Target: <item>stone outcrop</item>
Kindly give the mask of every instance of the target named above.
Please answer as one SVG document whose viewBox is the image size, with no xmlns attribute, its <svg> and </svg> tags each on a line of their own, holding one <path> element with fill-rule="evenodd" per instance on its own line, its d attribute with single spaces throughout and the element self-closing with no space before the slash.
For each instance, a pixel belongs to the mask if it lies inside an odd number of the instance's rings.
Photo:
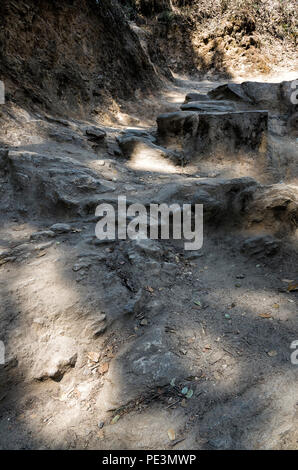
<svg viewBox="0 0 298 470">
<path fill-rule="evenodd" d="M 251 152 L 264 154 L 266 152 L 267 142 L 268 114 L 266 111 L 247 111 L 203 113 L 187 112 L 183 112 L 169 113 L 160 115 L 157 119 L 158 131 L 158 140 L 161 144 L 168 145 L 177 143 L 181 145 L 187 156 L 190 159 L 196 156 L 200 157 L 219 154 L 230 155 L 235 155 L 241 153 Z"/>
<path fill-rule="evenodd" d="M 247 81 L 240 84 L 231 83 L 219 86 L 208 93 L 209 98 L 221 100 L 230 100 L 244 103 L 256 107 L 280 112 L 281 113 L 292 113 L 297 110 L 297 104 L 293 100 L 295 88 L 295 81 L 286 81 L 279 83 L 268 83 Z"/>
</svg>

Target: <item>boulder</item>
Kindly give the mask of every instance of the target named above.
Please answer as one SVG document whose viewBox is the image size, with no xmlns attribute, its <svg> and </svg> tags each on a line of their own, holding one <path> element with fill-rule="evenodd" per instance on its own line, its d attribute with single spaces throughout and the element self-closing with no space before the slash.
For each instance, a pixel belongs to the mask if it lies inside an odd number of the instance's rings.
<svg viewBox="0 0 298 470">
<path fill-rule="evenodd" d="M 248 81 L 241 84 L 244 93 L 249 97 L 253 104 L 259 107 L 266 109 L 274 109 L 278 108 L 282 105 L 281 100 L 281 85 L 278 83 L 266 83 L 252 82 Z"/>
<path fill-rule="evenodd" d="M 230 155 L 234 156 L 238 153 L 265 153 L 267 148 L 268 111 L 238 111 L 236 112 L 226 112 L 206 113 L 186 112 L 170 113 L 161 115 L 157 118 L 158 132 L 158 140 L 165 145 L 181 145 L 185 154 L 189 159 L 196 156 L 223 155 Z"/>
<path fill-rule="evenodd" d="M 244 102 L 249 104 L 253 104 L 252 100 L 245 92 L 243 88 L 242 84 L 228 83 L 217 87 L 214 89 L 208 92 L 209 99 L 222 100 L 226 100 L 239 101 Z"/>
<path fill-rule="evenodd" d="M 196 154 L 201 155 L 203 154 L 208 155 L 213 154 L 230 155 L 234 156 L 238 153 L 260 153 L 264 154 L 266 152 L 267 144 L 268 114 L 266 111 L 237 111 L 237 112 L 210 114 L 200 115 L 195 137 L 194 142 L 194 150 Z"/>
<path fill-rule="evenodd" d="M 296 81 L 286 81 L 278 83 L 268 83 L 248 81 L 239 84 L 231 83 L 219 86 L 209 92 L 208 95 L 210 99 L 229 100 L 240 102 L 260 108 L 277 111 L 281 113 L 292 113 L 298 110 L 298 105 L 293 101 L 293 97 L 296 86 Z"/>
</svg>

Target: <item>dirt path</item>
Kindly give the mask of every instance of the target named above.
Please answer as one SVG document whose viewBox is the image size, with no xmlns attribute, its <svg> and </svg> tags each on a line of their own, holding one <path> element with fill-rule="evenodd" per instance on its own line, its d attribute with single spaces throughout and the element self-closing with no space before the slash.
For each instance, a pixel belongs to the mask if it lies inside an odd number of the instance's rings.
<svg viewBox="0 0 298 470">
<path fill-rule="evenodd" d="M 126 126 L 106 127 L 106 144 L 96 144 L 86 137 L 85 129 L 90 123 L 52 120 L 13 109 L 6 121 L 6 133 L 1 136 L 4 143 L 14 143 L 10 166 L 14 178 L 1 174 L 0 287 L 0 319 L 2 327 L 0 339 L 6 345 L 6 365 L 0 367 L 0 448 L 5 449 L 57 448 L 78 449 L 246 449 L 297 448 L 297 367 L 290 362 L 291 343 L 298 339 L 297 320 L 297 292 L 287 290 L 289 283 L 296 279 L 296 261 L 289 243 L 276 251 L 274 242 L 256 247 L 250 240 L 256 233 L 246 228 L 216 223 L 206 225 L 202 251 L 184 252 L 182 241 L 119 241 L 103 244 L 95 238 L 94 208 L 99 200 L 110 201 L 123 194 L 132 202 L 171 200 L 172 195 L 186 196 L 197 187 L 223 187 L 223 199 L 242 183 L 227 183 L 230 179 L 250 176 L 262 183 L 270 180 L 271 176 L 262 177 L 255 161 L 249 159 L 238 162 L 225 160 L 194 161 L 185 167 L 177 166 L 170 160 L 147 151 L 136 153 L 128 160 L 121 156 L 115 139 Z M 189 91 L 205 93 L 216 84 L 181 80 L 145 106 L 135 103 L 131 105 L 137 124 L 133 129 L 154 134 L 154 121 L 159 112 L 177 111 Z"/>
</svg>

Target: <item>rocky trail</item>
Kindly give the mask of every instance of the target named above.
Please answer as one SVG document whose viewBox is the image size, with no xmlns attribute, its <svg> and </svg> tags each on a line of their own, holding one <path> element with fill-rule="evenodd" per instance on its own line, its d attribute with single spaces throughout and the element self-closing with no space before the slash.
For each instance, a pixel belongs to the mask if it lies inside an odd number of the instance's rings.
<svg viewBox="0 0 298 470">
<path fill-rule="evenodd" d="M 0 297 L 1 340 L 5 344 L 6 364 L 0 367 L 0 448 L 9 449 L 297 449 L 297 366 L 291 363 L 291 343 L 298 339 L 297 316 L 297 106 L 291 103 L 291 81 L 298 77 L 288 76 L 275 81 L 195 82 L 179 76 L 173 84 L 142 101 L 138 99 L 121 112 L 114 126 L 99 126 L 94 123 L 26 111 L 13 103 L 1 108 L 0 193 Z M 185 251 L 183 240 L 127 240 L 101 241 L 95 237 L 95 207 L 103 201 L 116 207 L 118 195 L 125 195 L 128 203 L 204 204 L 204 242 L 201 250 Z"/>
</svg>

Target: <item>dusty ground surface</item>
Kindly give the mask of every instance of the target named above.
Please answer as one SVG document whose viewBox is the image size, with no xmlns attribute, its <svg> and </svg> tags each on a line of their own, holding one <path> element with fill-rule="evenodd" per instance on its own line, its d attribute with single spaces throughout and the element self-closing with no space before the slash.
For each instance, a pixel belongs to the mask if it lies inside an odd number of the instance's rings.
<svg viewBox="0 0 298 470">
<path fill-rule="evenodd" d="M 1 339 L 6 345 L 6 365 L 0 367 L 0 448 L 5 449 L 274 449 L 297 449 L 297 367 L 290 362 L 291 342 L 298 339 L 297 318 L 297 291 L 288 288 L 297 278 L 296 234 L 278 232 L 279 251 L 273 241 L 256 248 L 245 241 L 256 235 L 276 236 L 275 225 L 234 224 L 229 222 L 229 206 L 220 219 L 206 223 L 203 248 L 195 252 L 185 252 L 182 241 L 119 241 L 103 244 L 96 241 L 94 209 L 100 200 L 113 202 L 118 195 L 126 195 L 129 202 L 172 201 L 176 196 L 182 200 L 197 187 L 218 187 L 223 200 L 250 184 L 230 178 L 251 177 L 263 185 L 261 191 L 293 192 L 297 196 L 294 163 L 275 165 L 274 160 L 260 162 L 252 156 L 230 161 L 226 159 L 194 160 L 184 167 L 151 153 L 124 158 L 115 140 L 127 126 L 154 134 L 157 113 L 178 110 L 189 91 L 204 93 L 220 83 L 192 81 L 180 78 L 176 84 L 144 102 L 127 105 L 114 124 L 104 128 L 107 133 L 106 142 L 95 145 L 83 132 L 90 123 L 72 120 L 64 121 L 10 107 L 2 115 L 1 141 L 11 152 L 8 166 L 1 168 L 0 293 Z M 279 135 L 275 135 L 276 146 L 287 144 Z M 296 141 L 289 139 L 288 145 L 292 148 Z"/>
</svg>

